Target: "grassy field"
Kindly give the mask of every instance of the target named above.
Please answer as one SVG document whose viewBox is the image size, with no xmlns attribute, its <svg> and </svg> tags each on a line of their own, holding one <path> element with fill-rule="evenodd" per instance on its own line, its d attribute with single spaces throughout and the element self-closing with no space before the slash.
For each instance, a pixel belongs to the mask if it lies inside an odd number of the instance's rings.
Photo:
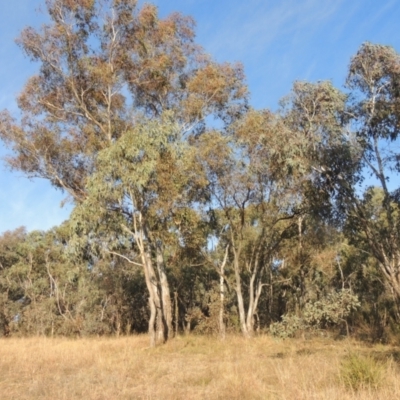
<svg viewBox="0 0 400 400">
<path fill-rule="evenodd" d="M 247 341 L 239 337 L 229 337 L 223 342 L 213 338 L 194 336 L 179 337 L 166 344 L 153 349 L 149 348 L 147 336 L 134 337 L 69 340 L 40 338 L 22 339 L 6 339 L 0 341 L 0 399 L 47 399 L 51 400 L 92 399 L 286 399 L 294 400 L 307 399 L 391 399 L 400 399 L 400 349 L 381 345 L 372 347 L 351 341 L 313 340 L 292 340 L 280 341 L 264 335 Z"/>
</svg>

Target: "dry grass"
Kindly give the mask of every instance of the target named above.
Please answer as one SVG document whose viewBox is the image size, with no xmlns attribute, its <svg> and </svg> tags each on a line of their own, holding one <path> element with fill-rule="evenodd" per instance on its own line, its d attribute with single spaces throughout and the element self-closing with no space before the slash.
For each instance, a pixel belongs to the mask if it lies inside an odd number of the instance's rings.
<svg viewBox="0 0 400 400">
<path fill-rule="evenodd" d="M 0 341 L 0 399 L 47 399 L 56 400 L 88 399 L 240 399 L 333 399 L 400 399 L 400 383 L 397 363 L 400 352 L 398 348 L 381 346 L 370 347 L 351 341 L 336 342 L 329 340 L 294 340 L 280 341 L 264 336 L 247 341 L 239 337 L 230 337 L 224 342 L 211 338 L 193 336 L 176 338 L 167 344 L 153 349 L 148 348 L 148 338 L 138 337 L 99 339 L 81 339 L 77 340 L 36 338 L 26 339 L 9 339 Z M 384 369 L 384 379 L 378 389 L 364 388 L 357 391 L 347 388 L 340 378 L 341 366 L 347 355 L 356 353 L 377 359 Z"/>
</svg>

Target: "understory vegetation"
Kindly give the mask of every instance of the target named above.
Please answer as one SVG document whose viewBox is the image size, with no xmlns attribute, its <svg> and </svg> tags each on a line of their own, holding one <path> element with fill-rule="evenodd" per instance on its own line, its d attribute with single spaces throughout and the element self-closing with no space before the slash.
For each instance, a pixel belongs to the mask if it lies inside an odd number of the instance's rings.
<svg viewBox="0 0 400 400">
<path fill-rule="evenodd" d="M 17 229 L 0 235 L 0 335 L 6 337 L 39 336 L 103 336 L 148 332 L 151 347 L 187 332 L 221 336 L 240 332 L 246 339 L 266 332 L 281 338 L 333 335 L 394 344 L 400 339 L 400 207 L 398 135 L 400 127 L 400 56 L 392 47 L 364 42 L 351 60 L 343 91 L 328 81 L 295 83 L 276 111 L 253 109 L 241 64 L 218 63 L 196 44 L 193 19 L 176 13 L 161 19 L 154 4 L 139 5 L 133 0 L 47 0 L 49 22 L 40 29 L 25 28 L 17 41 L 24 53 L 40 67 L 29 80 L 18 98 L 18 116 L 6 110 L 0 113 L 0 138 L 9 151 L 5 164 L 29 177 L 42 177 L 61 190 L 75 207 L 68 221 L 46 232 Z M 379 385 L 363 368 L 378 376 L 370 360 L 349 358 L 342 366 L 343 381 L 352 388 Z M 284 386 L 287 362 L 292 371 L 300 356 L 276 361 L 271 374 Z M 197 377 L 187 386 L 213 387 L 219 366 Z M 299 388 L 290 388 L 286 398 L 307 398 L 308 386 L 298 372 Z M 259 385 L 270 387 L 268 375 L 256 384 L 256 371 L 250 372 L 243 384 L 256 392 Z M 234 385 L 235 369 L 228 363 L 229 377 L 217 384 L 240 394 L 243 387 Z M 74 395 L 63 381 L 66 399 L 76 397 L 93 385 L 94 374 Z M 325 365 L 331 380 L 339 368 L 338 354 L 333 365 Z M 313 388 L 321 384 L 327 398 L 329 388 L 340 384 L 324 379 Z M 29 388 L 39 395 L 47 390 L 39 384 Z M 54 342 L 55 351 L 62 351 L 65 341 Z M 337 391 L 330 398 L 354 398 Z M 138 367 L 123 364 L 123 371 Z M 155 374 L 164 375 L 161 366 Z M 181 346 L 179 339 L 170 346 Z M 393 391 L 400 391 L 393 380 Z"/>
</svg>

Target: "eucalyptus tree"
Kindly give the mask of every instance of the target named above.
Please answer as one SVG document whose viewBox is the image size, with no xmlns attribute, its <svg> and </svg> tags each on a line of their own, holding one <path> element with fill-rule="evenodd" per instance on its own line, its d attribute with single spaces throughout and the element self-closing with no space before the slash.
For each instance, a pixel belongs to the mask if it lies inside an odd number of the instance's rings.
<svg viewBox="0 0 400 400">
<path fill-rule="evenodd" d="M 333 277 L 332 271 L 327 271 L 329 265 L 336 265 L 335 258 L 340 256 L 340 239 L 338 230 L 338 222 L 343 221 L 341 205 L 332 201 L 338 196 L 337 187 L 338 179 L 345 176 L 350 182 L 354 170 L 351 161 L 349 144 L 343 128 L 346 120 L 346 105 L 347 95 L 336 88 L 328 81 L 322 81 L 315 83 L 296 81 L 293 86 L 291 93 L 282 100 L 280 112 L 287 128 L 297 133 L 303 160 L 303 175 L 304 213 L 298 220 L 297 247 L 290 243 L 283 253 L 286 268 L 285 277 L 291 276 L 290 290 L 295 294 L 295 305 L 297 314 L 301 314 L 302 310 L 308 299 L 315 299 L 316 291 L 321 290 L 326 283 L 322 281 L 318 282 L 320 273 L 324 273 L 324 278 Z M 324 258 L 324 266 L 316 260 Z M 329 260 L 324 256 L 329 255 Z"/>
<path fill-rule="evenodd" d="M 399 172 L 399 153 L 396 149 L 399 131 L 400 77 L 400 58 L 392 47 L 364 43 L 351 61 L 346 86 L 350 90 L 346 96 L 327 82 L 319 82 L 315 84 L 301 82 L 296 84 L 286 103 L 284 118 L 291 129 L 300 131 L 309 141 L 305 149 L 310 161 L 310 184 L 309 199 L 313 201 L 313 209 L 327 216 L 335 216 L 342 227 L 346 226 L 346 232 L 351 242 L 377 260 L 380 269 L 396 298 L 400 299 L 400 288 L 399 271 L 400 266 L 399 205 L 399 187 L 390 183 Z M 371 187 L 381 187 L 380 205 L 377 205 L 377 191 Z M 375 209 L 371 208 L 372 196 Z"/>
<path fill-rule="evenodd" d="M 123 136 L 107 149 L 100 152 L 97 161 L 98 167 L 87 185 L 87 199 L 76 208 L 72 217 L 75 232 L 78 233 L 77 242 L 89 243 L 99 254 L 103 252 L 123 258 L 132 264 L 143 268 L 149 299 L 150 312 L 149 329 L 151 345 L 166 340 L 173 335 L 171 297 L 167 269 L 169 257 L 176 247 L 184 246 L 187 234 L 191 229 L 194 212 L 191 205 L 198 200 L 198 192 L 205 184 L 204 178 L 194 166 L 194 149 L 186 142 L 182 140 L 182 128 L 167 115 L 161 121 L 153 120 L 145 120 Z"/>
<path fill-rule="evenodd" d="M 38 30 L 29 27 L 24 30 L 17 42 L 31 60 L 40 63 L 39 73 L 30 78 L 17 100 L 22 116 L 17 119 L 5 110 L 0 116 L 0 138 L 14 152 L 7 160 L 11 168 L 25 172 L 28 176 L 48 179 L 54 186 L 66 192 L 75 204 L 94 201 L 93 190 L 88 188 L 89 177 L 111 179 L 115 175 L 107 176 L 106 159 L 111 152 L 125 161 L 126 171 L 120 168 L 116 180 L 102 186 L 113 192 L 122 182 L 128 185 L 117 193 L 130 191 L 131 213 L 127 215 L 124 196 L 117 201 L 121 218 L 137 224 L 136 228 L 128 224 L 124 231 L 128 239 L 133 241 L 142 257 L 149 257 L 148 245 L 158 256 L 158 275 L 147 266 L 152 265 L 147 258 L 141 260 L 149 282 L 156 282 L 159 293 L 154 291 L 152 284 L 148 287 L 151 299 L 151 318 L 162 315 L 158 330 L 165 340 L 171 332 L 170 294 L 164 269 L 160 257 L 164 236 L 150 233 L 161 228 L 162 222 L 155 222 L 157 214 L 153 206 L 151 218 L 147 210 L 148 193 L 156 193 L 159 198 L 166 198 L 168 180 L 172 179 L 176 165 L 172 162 L 168 171 L 161 172 L 163 162 L 168 166 L 167 135 L 162 127 L 159 139 L 148 135 L 143 120 L 158 120 L 163 127 L 163 114 L 172 112 L 181 132 L 186 132 L 179 140 L 186 141 L 190 136 L 204 131 L 211 116 L 226 126 L 239 117 L 247 107 L 247 90 L 241 65 L 217 64 L 195 43 L 194 22 L 191 18 L 175 13 L 163 19 L 159 18 L 156 6 L 148 4 L 139 7 L 137 0 L 46 0 L 50 22 Z M 159 149 L 162 162 L 154 154 L 143 182 L 135 172 L 135 165 L 146 161 L 140 157 L 149 149 Z M 144 181 L 153 179 L 150 170 L 163 176 L 171 175 L 166 181 L 157 183 L 158 187 L 143 188 Z M 120 233 L 112 231 L 117 225 L 104 218 L 103 223 L 110 240 Z M 128 172 L 138 177 L 139 192 L 133 191 Z M 115 205 L 115 198 L 110 194 L 103 197 Z M 136 135 L 143 135 L 143 142 L 131 138 Z M 161 140 L 155 147 L 151 147 L 151 140 Z M 126 155 L 120 146 L 140 146 L 126 149 Z M 149 326 L 155 327 L 152 318 Z M 156 339 L 152 333 L 152 344 Z"/>
<path fill-rule="evenodd" d="M 246 88 L 243 82 L 243 72 L 240 65 L 219 64 L 211 60 L 195 42 L 194 22 L 191 18 L 175 13 L 163 19 L 159 18 L 156 6 L 148 4 L 139 7 L 136 0 L 46 0 L 46 6 L 50 22 L 37 29 L 27 26 L 16 41 L 28 57 L 40 66 L 38 73 L 30 78 L 18 98 L 21 117 L 17 118 L 5 111 L 0 114 L 0 138 L 13 152 L 7 163 L 14 169 L 25 172 L 28 176 L 48 179 L 54 186 L 63 190 L 77 203 L 86 198 L 86 184 L 88 176 L 96 170 L 95 161 L 97 154 L 134 127 L 137 113 L 142 113 L 151 118 L 159 118 L 163 111 L 174 110 L 176 118 L 193 129 L 201 130 L 209 114 L 228 122 L 239 114 L 245 105 Z"/>
<path fill-rule="evenodd" d="M 304 163 L 304 180 L 308 211 L 328 220 L 335 216 L 340 218 L 340 213 L 331 200 L 336 196 L 335 186 L 339 178 L 353 180 L 354 167 L 351 161 L 351 146 L 343 128 L 346 120 L 346 105 L 347 95 L 336 88 L 328 81 L 322 81 L 315 83 L 296 81 L 293 86 L 291 93 L 282 100 L 280 109 L 285 125 L 293 132 L 297 132 Z"/>
<path fill-rule="evenodd" d="M 274 268 L 283 241 L 297 232 L 297 216 L 301 214 L 302 195 L 299 191 L 303 168 L 298 139 L 283 123 L 279 117 L 267 111 L 251 111 L 232 127 L 232 136 L 226 136 L 216 131 L 202 135 L 198 140 L 199 156 L 208 180 L 211 214 L 216 224 L 215 232 L 219 246 L 226 250 L 228 257 L 220 260 L 224 265 L 224 275 L 236 292 L 240 326 L 243 335 L 247 337 L 253 335 L 259 300 L 265 283 L 265 276 L 269 269 Z"/>
<path fill-rule="evenodd" d="M 400 123 L 400 56 L 392 47 L 365 43 L 360 48 L 350 63 L 347 85 L 352 92 L 348 107 L 351 127 L 355 134 L 353 145 L 356 156 L 352 158 L 355 166 L 354 180 L 359 186 L 345 180 L 341 181 L 342 198 L 348 217 L 347 231 L 353 243 L 376 260 L 380 270 L 398 302 L 400 297 L 400 191 L 396 179 L 400 171 L 398 143 Z"/>
</svg>

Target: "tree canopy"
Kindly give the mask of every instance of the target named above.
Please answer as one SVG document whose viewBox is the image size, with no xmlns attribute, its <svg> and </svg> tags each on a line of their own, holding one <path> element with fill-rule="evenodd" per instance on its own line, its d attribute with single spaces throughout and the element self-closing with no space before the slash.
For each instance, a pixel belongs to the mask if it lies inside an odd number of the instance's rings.
<svg viewBox="0 0 400 400">
<path fill-rule="evenodd" d="M 281 100 L 278 112 L 251 108 L 242 65 L 216 62 L 195 42 L 194 20 L 177 13 L 161 19 L 154 4 L 138 5 L 137 0 L 48 0 L 46 4 L 50 22 L 37 30 L 27 26 L 16 41 L 27 56 L 39 65 L 38 73 L 30 78 L 18 98 L 20 117 L 5 110 L 0 113 L 0 138 L 11 151 L 5 163 L 30 177 L 43 177 L 66 194 L 75 207 L 69 221 L 47 232 L 26 232 L 23 228 L 0 236 L 0 326 L 3 334 L 115 334 L 149 331 L 151 346 L 167 340 L 181 331 L 219 332 L 222 338 L 227 330 L 239 330 L 248 338 L 263 329 L 284 337 L 301 330 L 332 329 L 350 334 L 366 323 L 371 327 L 370 335 L 377 338 L 396 331 L 400 318 L 400 189 L 396 183 L 400 157 L 393 144 L 398 143 L 400 110 L 400 57 L 392 47 L 364 42 L 351 60 L 345 86 L 342 91 L 329 82 L 294 82 L 291 92 Z"/>
</svg>

